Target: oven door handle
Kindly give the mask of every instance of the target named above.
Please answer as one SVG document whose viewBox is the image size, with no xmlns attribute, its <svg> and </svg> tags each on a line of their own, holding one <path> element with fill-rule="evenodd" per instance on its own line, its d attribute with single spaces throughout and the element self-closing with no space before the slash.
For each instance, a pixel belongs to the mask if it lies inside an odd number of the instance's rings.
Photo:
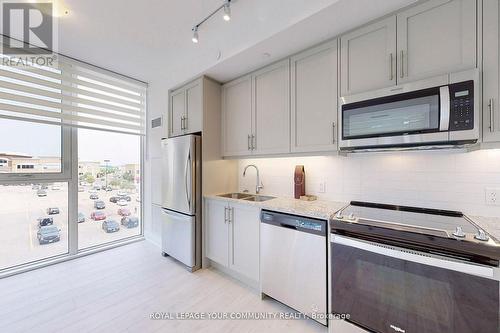
<svg viewBox="0 0 500 333">
<path fill-rule="evenodd" d="M 450 108 L 451 110 L 450 97 L 449 86 L 442 86 L 439 93 L 440 95 L 440 131 L 448 131 L 449 129 L 450 117 Z"/>
<path fill-rule="evenodd" d="M 403 250 L 387 245 L 380 245 L 370 242 L 357 240 L 352 238 L 331 234 L 331 242 L 335 244 L 339 244 L 382 255 L 398 259 L 435 267 L 447 269 L 467 274 L 479 276 L 494 279 L 494 268 L 483 266 L 438 258 L 419 253 L 411 250 Z"/>
</svg>

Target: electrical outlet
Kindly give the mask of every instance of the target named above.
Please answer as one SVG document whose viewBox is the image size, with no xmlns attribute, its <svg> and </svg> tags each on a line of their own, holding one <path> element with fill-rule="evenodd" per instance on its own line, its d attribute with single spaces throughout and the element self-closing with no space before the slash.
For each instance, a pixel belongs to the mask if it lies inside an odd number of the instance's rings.
<svg viewBox="0 0 500 333">
<path fill-rule="evenodd" d="M 319 191 L 317 192 L 321 193 L 325 193 L 326 191 L 326 183 L 327 182 L 323 181 L 319 183 Z"/>
<path fill-rule="evenodd" d="M 485 201 L 487 205 L 493 205 L 500 206 L 500 188 L 486 188 L 485 191 Z"/>
</svg>

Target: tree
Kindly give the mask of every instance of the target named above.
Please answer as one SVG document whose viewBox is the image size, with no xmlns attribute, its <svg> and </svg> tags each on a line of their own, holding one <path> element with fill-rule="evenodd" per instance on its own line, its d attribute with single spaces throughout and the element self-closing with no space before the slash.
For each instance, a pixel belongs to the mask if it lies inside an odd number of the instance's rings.
<svg viewBox="0 0 500 333">
<path fill-rule="evenodd" d="M 133 174 L 131 172 L 127 172 L 123 174 L 122 178 L 127 181 L 130 182 L 134 182 L 135 179 Z"/>
<path fill-rule="evenodd" d="M 88 172 L 84 174 L 82 178 L 84 181 L 90 184 L 93 184 L 95 181 L 95 177 L 89 172 Z"/>
</svg>

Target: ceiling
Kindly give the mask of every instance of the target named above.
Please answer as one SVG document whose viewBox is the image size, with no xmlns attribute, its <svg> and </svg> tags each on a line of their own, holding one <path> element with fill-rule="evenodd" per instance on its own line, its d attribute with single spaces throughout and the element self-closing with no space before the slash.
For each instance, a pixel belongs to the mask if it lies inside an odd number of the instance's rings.
<svg viewBox="0 0 500 333">
<path fill-rule="evenodd" d="M 109 0 L 55 0 L 70 10 L 69 14 L 59 17 L 59 52 L 66 55 L 145 81 L 175 85 L 204 72 L 221 81 L 226 81 L 251 70 L 326 39 L 414 2 L 414 0 L 232 0 L 232 21 L 224 22 L 219 13 L 200 27 L 200 41 L 197 45 L 191 42 L 191 28 L 215 8 L 221 5 L 224 0 L 143 0 L 139 1 Z"/>
</svg>

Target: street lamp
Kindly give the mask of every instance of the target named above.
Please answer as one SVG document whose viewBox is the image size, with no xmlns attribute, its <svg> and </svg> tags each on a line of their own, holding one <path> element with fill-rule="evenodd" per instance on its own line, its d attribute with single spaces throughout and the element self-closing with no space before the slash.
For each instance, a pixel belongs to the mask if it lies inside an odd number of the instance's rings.
<svg viewBox="0 0 500 333">
<path fill-rule="evenodd" d="M 105 164 L 105 191 L 107 191 L 108 185 L 108 179 L 107 181 L 108 175 L 108 169 L 110 160 L 108 159 L 106 159 L 104 160 Z"/>
</svg>

